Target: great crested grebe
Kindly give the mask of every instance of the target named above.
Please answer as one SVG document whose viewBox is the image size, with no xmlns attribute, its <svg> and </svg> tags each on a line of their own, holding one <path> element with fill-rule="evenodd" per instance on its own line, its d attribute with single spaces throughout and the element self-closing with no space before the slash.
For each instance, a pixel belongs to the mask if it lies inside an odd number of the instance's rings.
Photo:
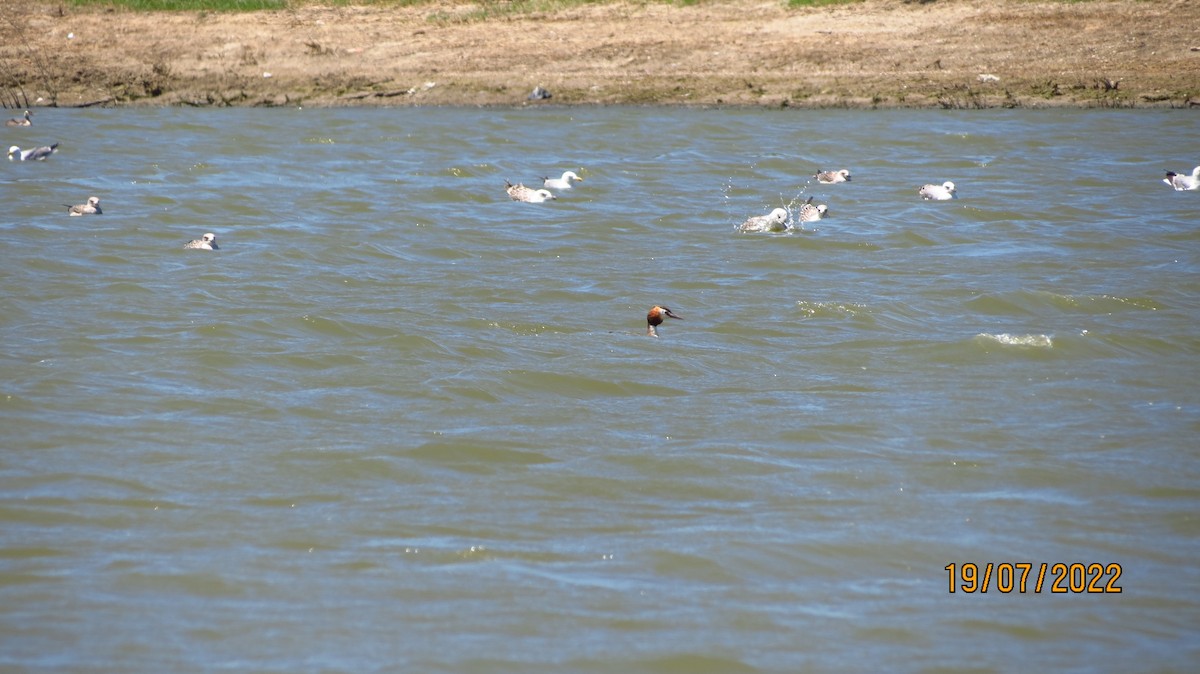
<svg viewBox="0 0 1200 674">
<path fill-rule="evenodd" d="M 10 119 L 5 122 L 6 126 L 11 126 L 15 127 L 18 126 L 27 127 L 32 125 L 31 118 L 31 112 L 25 109 L 23 118 L 16 118 Z"/>
<path fill-rule="evenodd" d="M 656 328 L 664 322 L 665 318 L 669 318 L 683 320 L 680 316 L 674 314 L 669 308 L 655 304 L 649 311 L 647 315 L 647 336 L 658 337 Z"/>
</svg>

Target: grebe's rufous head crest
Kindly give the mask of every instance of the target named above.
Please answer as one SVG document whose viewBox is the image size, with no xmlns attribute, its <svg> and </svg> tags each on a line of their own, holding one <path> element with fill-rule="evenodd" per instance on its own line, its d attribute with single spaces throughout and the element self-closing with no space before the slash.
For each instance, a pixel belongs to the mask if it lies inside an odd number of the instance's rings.
<svg viewBox="0 0 1200 674">
<path fill-rule="evenodd" d="M 656 305 L 649 310 L 647 317 L 647 335 L 657 337 L 656 327 L 664 322 L 665 318 L 669 318 L 681 320 L 683 319 L 674 313 L 667 307 Z"/>
</svg>

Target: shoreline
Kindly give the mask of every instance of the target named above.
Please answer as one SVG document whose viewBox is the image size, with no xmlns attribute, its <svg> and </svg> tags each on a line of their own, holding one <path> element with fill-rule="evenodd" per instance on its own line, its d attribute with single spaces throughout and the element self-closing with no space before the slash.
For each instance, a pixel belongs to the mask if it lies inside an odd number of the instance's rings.
<svg viewBox="0 0 1200 674">
<path fill-rule="evenodd" d="M 739 0 L 682 5 L 621 2 L 575 5 L 553 10 L 487 14 L 476 3 L 438 0 L 426 4 L 394 6 L 302 4 L 290 9 L 247 12 L 149 12 L 28 2 L 0 27 L 0 65 L 5 73 L 0 98 L 5 107 L 172 106 L 400 106 L 641 105 L 697 107 L 766 107 L 818 109 L 1157 108 L 1200 107 L 1200 45 L 1192 27 L 1200 24 L 1200 7 L 1188 0 L 1149 3 L 1132 0 L 1057 1 L 943 0 L 928 3 L 885 0 L 792 9 L 783 3 Z M 550 91 L 548 100 L 527 100 L 536 86 Z"/>
</svg>

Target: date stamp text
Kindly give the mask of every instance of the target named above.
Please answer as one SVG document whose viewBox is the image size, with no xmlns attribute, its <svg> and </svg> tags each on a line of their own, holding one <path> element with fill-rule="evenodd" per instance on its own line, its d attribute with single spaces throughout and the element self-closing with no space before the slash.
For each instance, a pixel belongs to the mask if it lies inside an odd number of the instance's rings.
<svg viewBox="0 0 1200 674">
<path fill-rule="evenodd" d="M 990 589 L 1005 594 L 1015 592 L 1023 594 L 1027 592 L 1061 594 L 1070 593 L 1074 594 L 1093 593 L 1113 594 L 1123 592 L 1118 582 L 1122 574 L 1122 566 L 1118 563 L 1101 564 L 1097 563 L 1032 563 L 1028 562 L 980 563 L 969 562 L 960 564 L 951 563 L 944 567 L 949 577 L 949 593 L 987 593 Z"/>
</svg>

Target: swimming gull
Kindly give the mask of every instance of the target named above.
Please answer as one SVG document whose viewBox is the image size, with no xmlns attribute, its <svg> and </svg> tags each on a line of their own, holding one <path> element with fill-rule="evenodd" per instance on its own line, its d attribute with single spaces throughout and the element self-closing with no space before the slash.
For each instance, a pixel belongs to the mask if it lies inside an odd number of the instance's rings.
<svg viewBox="0 0 1200 674">
<path fill-rule="evenodd" d="M 821 183 L 828 184 L 832 184 L 851 181 L 850 172 L 846 169 L 842 169 L 835 171 L 820 171 L 813 176 Z"/>
<path fill-rule="evenodd" d="M 743 232 L 777 232 L 789 229 L 787 222 L 788 218 L 788 213 L 786 209 L 782 208 L 776 208 L 770 213 L 765 215 L 753 216 L 749 218 L 738 227 L 738 231 Z"/>
<path fill-rule="evenodd" d="M 567 190 L 572 189 L 572 181 L 581 181 L 584 179 L 572 171 L 565 171 L 560 178 L 555 179 L 547 177 L 542 178 L 544 182 L 543 187 L 548 189 L 559 190 Z"/>
<path fill-rule="evenodd" d="M 539 203 L 557 198 L 552 193 L 545 189 L 534 189 L 527 187 L 520 183 L 514 185 L 506 180 L 506 191 L 513 200 L 530 203 Z"/>
<path fill-rule="evenodd" d="M 927 184 L 919 188 L 918 192 L 923 199 L 928 200 L 949 200 L 955 198 L 956 188 L 953 182 L 947 181 L 941 185 Z"/>
<path fill-rule="evenodd" d="M 1182 174 L 1178 174 L 1168 171 L 1163 181 L 1177 191 L 1188 191 L 1200 189 L 1200 166 L 1196 166 L 1190 175 Z"/>
<path fill-rule="evenodd" d="M 799 210 L 799 220 L 802 222 L 815 222 L 820 220 L 826 215 L 828 208 L 825 204 L 812 205 L 813 197 L 809 197 L 804 204 L 802 204 Z"/>
<path fill-rule="evenodd" d="M 103 214 L 99 204 L 100 201 L 98 197 L 90 196 L 85 204 L 80 204 L 71 206 L 63 204 L 68 207 L 68 212 L 70 216 L 80 216 L 92 214 Z"/>
<path fill-rule="evenodd" d="M 211 233 L 206 233 L 199 239 L 193 240 L 182 246 L 186 249 L 216 250 L 220 249 L 216 242 L 215 234 Z"/>
<path fill-rule="evenodd" d="M 9 160 L 15 159 L 21 161 L 44 160 L 57 150 L 58 142 L 51 145 L 39 147 L 28 150 L 22 150 L 17 146 L 11 146 L 8 151 Z"/>
</svg>

